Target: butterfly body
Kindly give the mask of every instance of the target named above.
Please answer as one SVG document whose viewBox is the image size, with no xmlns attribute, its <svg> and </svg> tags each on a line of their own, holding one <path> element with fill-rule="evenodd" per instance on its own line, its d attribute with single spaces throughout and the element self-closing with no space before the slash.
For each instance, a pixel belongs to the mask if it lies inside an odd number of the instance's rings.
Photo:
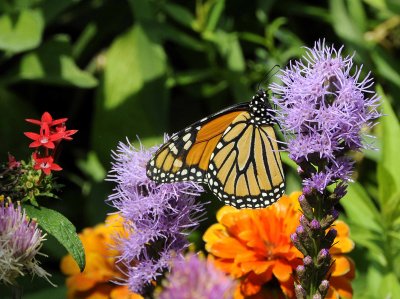
<svg viewBox="0 0 400 299">
<path fill-rule="evenodd" d="M 285 184 L 283 171 L 273 126 L 275 123 L 265 90 L 260 89 L 250 102 L 235 105 L 201 120 L 175 134 L 163 145 L 159 149 L 147 165 L 147 176 L 158 183 L 165 183 L 189 180 L 207 184 L 213 193 L 226 204 L 239 208 L 260 208 L 268 206 L 280 198 L 284 191 Z"/>
</svg>

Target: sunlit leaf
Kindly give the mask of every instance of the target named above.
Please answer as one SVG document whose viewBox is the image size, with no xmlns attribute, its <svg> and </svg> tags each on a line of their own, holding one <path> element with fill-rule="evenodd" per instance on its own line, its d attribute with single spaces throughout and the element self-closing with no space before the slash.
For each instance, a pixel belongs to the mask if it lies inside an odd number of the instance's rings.
<svg viewBox="0 0 400 299">
<path fill-rule="evenodd" d="M 371 199 L 368 195 L 363 187 L 357 182 L 354 182 L 348 185 L 347 191 L 347 195 L 340 201 L 345 210 L 346 214 L 349 218 L 349 220 L 364 228 L 369 229 L 380 234 L 382 229 L 379 223 L 380 216 L 379 212 L 376 208 Z"/>
<path fill-rule="evenodd" d="M 90 88 L 97 85 L 97 80 L 90 74 L 80 69 L 71 57 L 71 47 L 68 38 L 65 36 L 56 36 L 56 37 L 42 45 L 40 48 L 24 55 L 18 63 L 18 67 L 13 69 L 9 77 L 7 78 L 5 83 L 14 83 L 23 80 L 31 80 L 49 84 L 62 85 L 71 85 L 83 88 Z"/>
<path fill-rule="evenodd" d="M 42 12 L 38 9 L 27 9 L 19 12 L 15 15 L 4 14 L 0 16 L 0 50 L 9 51 L 15 53 L 24 51 L 36 48 L 41 43 L 44 26 L 44 22 Z"/>
<path fill-rule="evenodd" d="M 400 164 L 400 160 L 398 157 L 398 153 L 400 146 L 400 124 L 385 95 L 381 87 L 378 87 L 378 92 L 382 97 L 382 103 L 384 116 L 381 117 L 380 122 L 382 127 L 381 140 L 382 151 L 381 162 L 378 166 L 378 178 L 380 194 L 380 201 L 383 203 L 388 200 L 392 195 L 400 190 L 400 178 L 399 174 Z"/>
</svg>

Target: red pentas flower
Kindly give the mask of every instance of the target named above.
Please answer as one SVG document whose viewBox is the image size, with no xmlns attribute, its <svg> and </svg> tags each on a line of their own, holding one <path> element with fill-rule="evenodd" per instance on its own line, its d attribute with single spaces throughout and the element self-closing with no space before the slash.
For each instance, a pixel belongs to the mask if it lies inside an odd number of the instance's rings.
<svg viewBox="0 0 400 299">
<path fill-rule="evenodd" d="M 50 171 L 59 171 L 63 169 L 58 165 L 59 164 L 54 163 L 54 160 L 52 156 L 44 157 L 42 158 L 38 157 L 36 151 L 32 156 L 35 162 L 34 167 L 35 170 L 41 170 L 47 175 L 48 175 L 52 172 Z"/>
<path fill-rule="evenodd" d="M 49 127 L 64 123 L 69 119 L 67 118 L 62 118 L 57 120 L 53 120 L 51 115 L 47 112 L 44 112 L 42 116 L 40 122 L 39 120 L 31 119 L 26 119 L 26 121 L 31 123 L 39 125 L 42 127 L 44 126 L 42 125 L 46 125 Z"/>
<path fill-rule="evenodd" d="M 25 136 L 26 136 L 31 139 L 34 140 L 29 146 L 31 148 L 43 146 L 50 149 L 54 149 L 55 147 L 54 141 L 56 141 L 62 139 L 63 135 L 63 133 L 59 133 L 51 134 L 50 130 L 48 129 L 42 129 L 41 127 L 40 133 L 41 134 L 39 134 L 32 132 L 24 132 Z"/>
<path fill-rule="evenodd" d="M 26 119 L 26 121 L 40 126 L 40 130 L 39 133 L 31 132 L 24 132 L 25 136 L 33 140 L 28 147 L 32 148 L 36 148 L 36 149 L 32 156 L 35 163 L 33 168 L 37 170 L 42 170 L 44 174 L 49 175 L 52 170 L 57 171 L 62 169 L 58 164 L 54 163 L 54 157 L 58 147 L 58 144 L 63 140 L 72 140 L 71 136 L 77 132 L 77 130 L 67 130 L 65 123 L 68 119 L 64 118 L 53 120 L 52 116 L 48 112 L 44 112 L 40 120 L 30 119 Z"/>
</svg>

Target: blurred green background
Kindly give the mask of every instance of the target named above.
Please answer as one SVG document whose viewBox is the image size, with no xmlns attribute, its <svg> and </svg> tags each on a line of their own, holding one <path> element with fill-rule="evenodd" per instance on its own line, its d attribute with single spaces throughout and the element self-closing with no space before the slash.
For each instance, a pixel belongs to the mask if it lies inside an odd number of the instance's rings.
<svg viewBox="0 0 400 299">
<path fill-rule="evenodd" d="M 0 71 L 1 151 L 4 162 L 9 151 L 19 159 L 26 159 L 30 153 L 28 140 L 22 132 L 36 130 L 24 118 L 39 118 L 44 111 L 50 112 L 54 118 L 69 117 L 67 128 L 79 130 L 72 142 L 64 142 L 59 164 L 65 169 L 57 176 L 65 186 L 60 196 L 62 200 L 46 199 L 40 204 L 59 210 L 80 229 L 102 221 L 111 208 L 104 203 L 113 186 L 103 180 L 110 168 L 111 150 L 127 137 L 136 143 L 138 135 L 146 147 L 160 143 L 164 132 L 171 133 L 205 116 L 237 102 L 247 101 L 254 93 L 268 71 L 277 63 L 282 67 L 305 52 L 303 46 L 313 47 L 314 41 L 322 38 L 338 47 L 344 44 L 347 55 L 356 51 L 355 61 L 363 66 L 364 75 L 369 71 L 373 73 L 385 115 L 375 129 L 368 133 L 376 136 L 375 145 L 379 150 L 356 154 L 357 170 L 347 196 L 342 200 L 343 217 L 350 226 L 356 247 L 352 254 L 357 266 L 357 276 L 354 282 L 355 298 L 400 298 L 400 160 L 397 155 L 400 147 L 400 130 L 397 116 L 400 110 L 400 4 L 399 0 L 250 1 L 199 0 L 195 1 L 143 0 L 5 0 L 0 2 Z M 50 256 L 41 261 L 59 287 L 54 289 L 43 280 L 27 278 L 24 282 L 24 298 L 65 298 L 64 278 L 59 270 L 59 260 L 67 252 L 50 237 L 43 250 Z M 214 200 L 209 207 L 208 220 L 190 237 L 201 248 L 201 234 L 215 220 L 214 213 L 220 205 Z M 300 189 L 300 185 L 293 164 L 284 156 L 289 192 Z M 0 286 L 0 298 L 8 298 L 9 293 Z M 208 193 L 202 199 L 212 200 Z"/>
</svg>

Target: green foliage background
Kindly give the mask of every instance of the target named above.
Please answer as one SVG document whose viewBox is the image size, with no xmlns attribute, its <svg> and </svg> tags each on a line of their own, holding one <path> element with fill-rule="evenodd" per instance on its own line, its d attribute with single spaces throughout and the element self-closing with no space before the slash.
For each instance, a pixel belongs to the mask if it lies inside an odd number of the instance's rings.
<svg viewBox="0 0 400 299">
<path fill-rule="evenodd" d="M 164 132 L 172 133 L 194 121 L 236 102 L 247 101 L 270 69 L 277 64 L 283 66 L 304 52 L 303 46 L 312 47 L 314 41 L 323 38 L 337 46 L 345 45 L 345 53 L 354 53 L 356 62 L 363 65 L 364 75 L 370 70 L 378 83 L 377 90 L 382 97 L 384 117 L 371 134 L 378 136 L 374 144 L 381 150 L 355 154 L 358 161 L 355 179 L 342 203 L 345 212 L 343 217 L 349 224 L 356 247 L 352 255 L 356 263 L 357 276 L 354 282 L 355 298 L 400 298 L 400 184 L 398 150 L 400 146 L 400 129 L 397 117 L 400 110 L 400 55 L 400 5 L 398 0 L 341 0 L 319 1 L 294 0 L 282 1 L 267 0 L 251 1 L 199 0 L 193 1 L 145 0 L 9 0 L 0 2 L 0 128 L 2 160 L 7 160 L 7 152 L 11 152 L 19 159 L 26 159 L 30 152 L 23 131 L 33 131 L 24 118 L 39 118 L 44 111 L 50 112 L 55 118 L 68 117 L 67 127 L 80 130 L 73 142 L 65 143 L 59 162 L 64 169 L 59 182 L 66 184 L 60 200 L 50 199 L 43 201 L 42 205 L 55 209 L 67 216 L 80 229 L 102 221 L 111 209 L 104 202 L 113 186 L 103 180 L 110 166 L 111 150 L 127 137 L 135 142 L 137 136 L 147 146 L 160 143 Z M 50 257 L 42 261 L 60 287 L 54 288 L 39 279 L 24 279 L 24 298 L 64 298 L 66 292 L 64 279 L 59 270 L 59 259 L 67 252 L 51 238 L 45 245 L 45 251 Z M 285 158 L 288 181 L 288 192 L 299 189 L 299 182 L 291 163 Z M 214 220 L 212 215 L 220 204 L 214 201 L 210 206 L 209 220 L 191 237 L 201 248 L 201 232 Z M 0 298 L 9 296 L 6 290 L 0 289 Z M 204 200 L 210 200 L 212 195 L 205 195 Z"/>
</svg>

